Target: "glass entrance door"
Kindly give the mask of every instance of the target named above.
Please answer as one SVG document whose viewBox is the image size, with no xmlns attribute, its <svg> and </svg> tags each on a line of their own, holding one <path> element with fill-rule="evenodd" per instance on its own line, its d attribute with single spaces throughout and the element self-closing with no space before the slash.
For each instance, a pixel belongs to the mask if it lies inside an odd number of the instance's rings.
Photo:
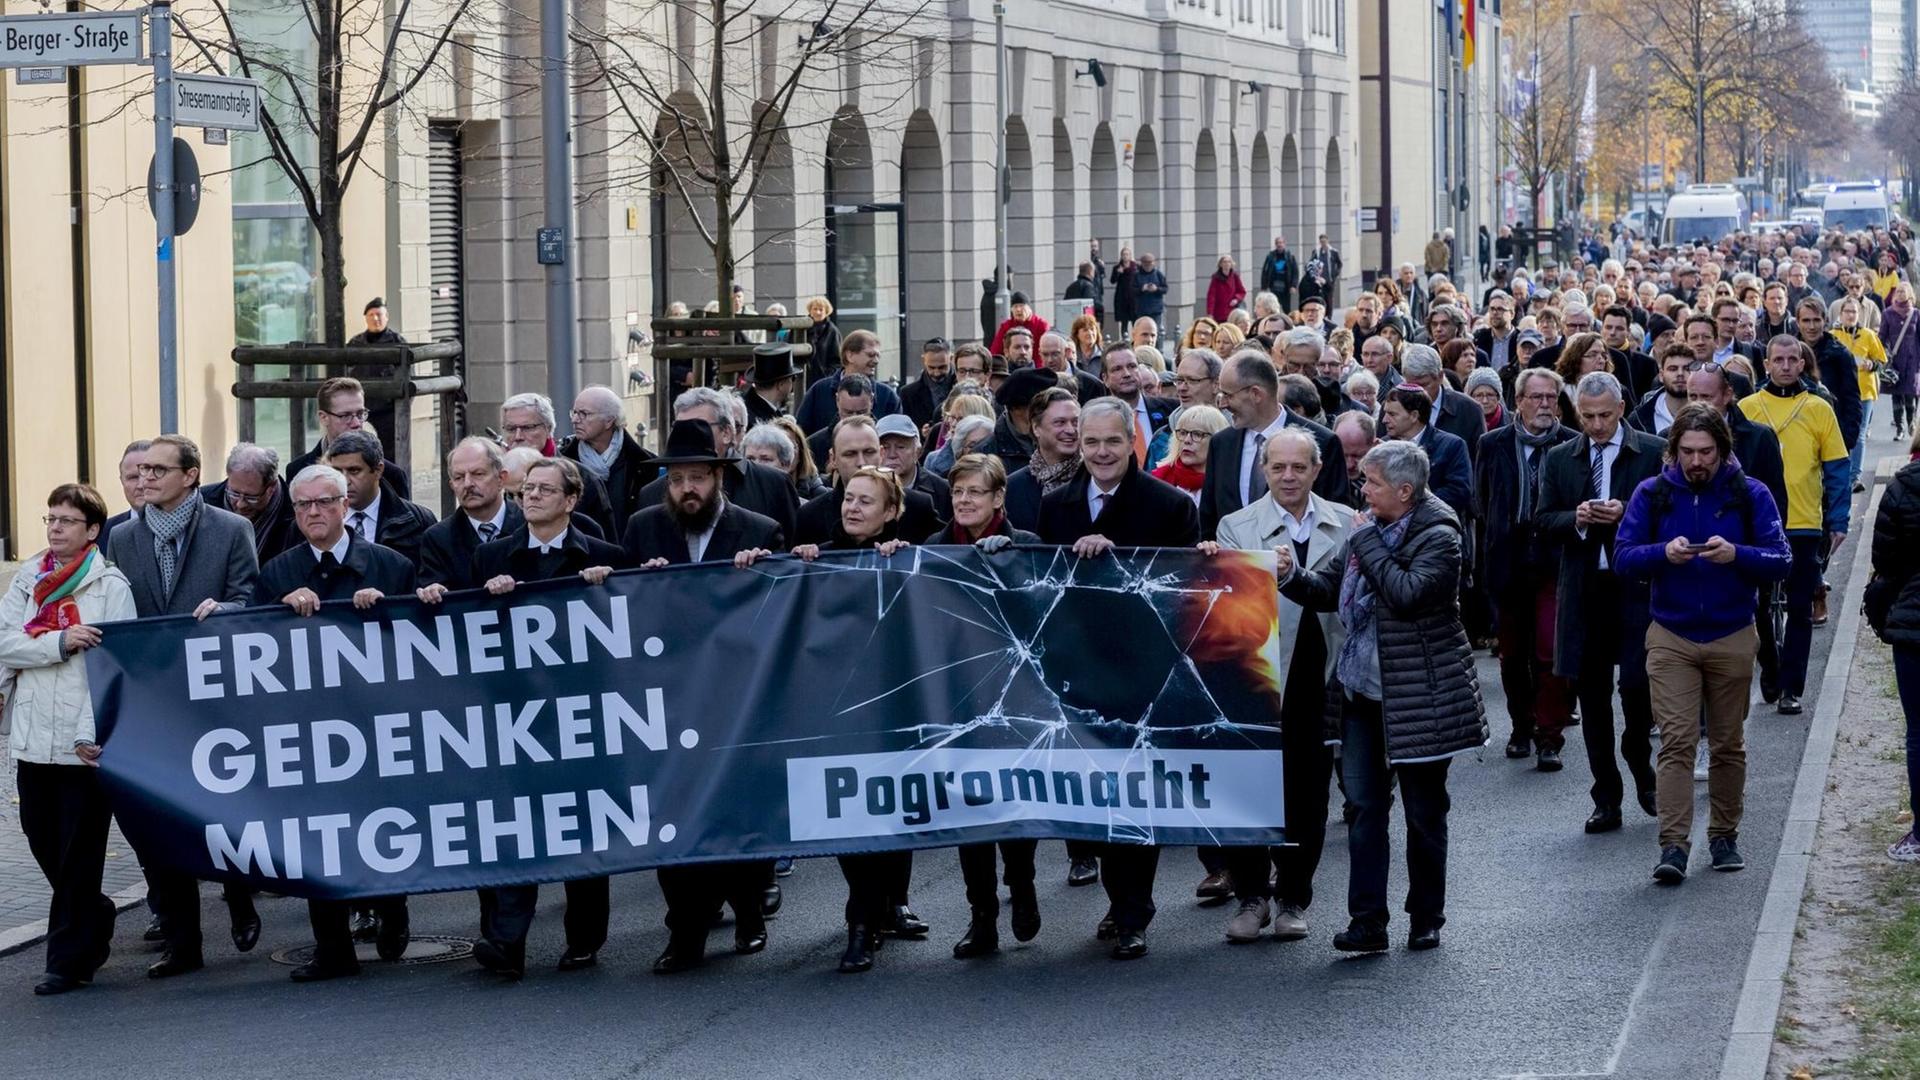
<svg viewBox="0 0 1920 1080">
<path fill-rule="evenodd" d="M 905 324 L 907 305 L 904 252 L 905 216 L 900 203 L 828 206 L 826 241 L 827 294 L 834 307 L 834 319 L 843 337 L 855 330 L 865 329 L 878 335 L 883 350 L 878 377 L 898 382 L 903 374 Z M 837 357 L 826 362 L 829 369 L 837 367 Z"/>
</svg>

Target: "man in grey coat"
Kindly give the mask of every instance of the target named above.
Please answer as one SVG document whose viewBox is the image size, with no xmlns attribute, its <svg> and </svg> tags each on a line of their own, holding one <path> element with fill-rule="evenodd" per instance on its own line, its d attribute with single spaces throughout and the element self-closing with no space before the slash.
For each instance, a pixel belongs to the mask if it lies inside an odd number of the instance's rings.
<svg viewBox="0 0 1920 1080">
<path fill-rule="evenodd" d="M 202 461 L 198 445 L 182 435 L 163 435 L 152 441 L 140 465 L 143 505 L 139 513 L 113 532 L 106 556 L 127 577 L 139 617 L 189 614 L 200 620 L 217 611 L 238 610 L 251 602 L 258 571 L 252 526 L 242 517 L 207 504 L 198 497 Z M 203 966 L 198 885 L 192 877 L 142 858 L 150 896 L 166 946 L 159 959 L 147 969 L 150 977 L 162 978 L 194 971 Z M 242 888 L 227 889 L 234 944 L 244 953 L 257 943 L 261 924 L 249 893 Z"/>
</svg>

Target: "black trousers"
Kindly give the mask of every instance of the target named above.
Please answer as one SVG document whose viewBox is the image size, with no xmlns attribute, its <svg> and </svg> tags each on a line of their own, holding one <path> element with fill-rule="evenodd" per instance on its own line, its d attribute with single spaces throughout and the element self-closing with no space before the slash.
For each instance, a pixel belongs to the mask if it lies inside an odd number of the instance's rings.
<svg viewBox="0 0 1920 1080">
<path fill-rule="evenodd" d="M 968 903 L 974 917 L 990 919 L 998 916 L 998 888 L 996 882 L 996 843 L 960 844 L 958 851 Z M 1033 891 L 1036 875 L 1037 840 L 1014 839 L 997 842 L 999 861 L 1004 863 L 1004 883 L 1016 893 L 1022 890 Z"/>
<path fill-rule="evenodd" d="M 1283 793 L 1286 845 L 1236 847 L 1227 849 L 1235 898 L 1243 901 L 1271 896 L 1280 904 L 1306 910 L 1312 903 L 1314 877 L 1324 849 L 1333 761 L 1332 750 L 1323 741 L 1318 718 L 1289 728 L 1283 720 Z M 1278 882 L 1270 884 L 1269 865 L 1275 870 Z"/>
<path fill-rule="evenodd" d="M 666 903 L 665 922 L 674 938 L 687 937 L 704 940 L 723 904 L 732 906 L 737 931 L 756 931 L 765 925 L 761 911 L 762 897 L 772 865 L 770 860 L 669 866 L 658 870 L 659 885 Z M 570 896 L 569 913 L 573 910 Z"/>
<path fill-rule="evenodd" d="M 52 890 L 46 946 L 46 972 L 71 978 L 91 978 L 112 938 L 116 908 L 100 891 L 111 812 L 97 769 L 82 765 L 43 764 L 18 761 L 16 775 L 21 827 L 33 855 Z"/>
<path fill-rule="evenodd" d="M 351 915 L 356 904 L 367 904 L 386 925 L 397 921 L 404 926 L 409 920 L 406 896 L 378 897 L 370 901 L 308 900 L 310 924 L 315 938 L 315 961 L 324 964 L 341 964 L 355 962 L 355 949 L 351 936 Z"/>
<path fill-rule="evenodd" d="M 1138 844 L 1101 843 L 1099 852 L 1102 868 L 1101 881 L 1109 900 L 1109 915 L 1122 932 L 1145 932 L 1155 913 L 1153 890 L 1160 854 L 1159 846 Z"/>
<path fill-rule="evenodd" d="M 848 926 L 863 926 L 876 931 L 890 924 L 894 907 L 907 904 L 912 869 L 913 851 L 897 851 L 837 857 L 848 888 L 845 917 Z"/>
<path fill-rule="evenodd" d="M 1581 733 L 1594 780 L 1590 792 L 1596 807 L 1619 809 L 1624 799 L 1623 781 L 1616 758 L 1613 702 L 1616 666 L 1624 723 L 1619 736 L 1619 758 L 1624 758 L 1637 791 L 1651 791 L 1655 786 L 1651 742 L 1653 723 L 1650 688 L 1645 669 L 1643 642 L 1648 628 L 1644 622 L 1626 620 L 1624 608 L 1609 594 L 1622 587 L 1611 573 L 1601 575 L 1602 594 L 1589 601 L 1583 613 L 1585 628 L 1580 668 L 1574 684 L 1581 712 Z"/>
<path fill-rule="evenodd" d="M 1099 845 L 1096 841 L 1076 840 L 1066 840 L 1065 845 L 1070 860 L 1094 859 L 1099 856 Z"/>
<path fill-rule="evenodd" d="M 482 932 L 485 937 L 517 958 L 524 959 L 524 946 L 537 909 L 539 886 L 521 885 L 481 890 Z M 567 900 L 564 922 L 568 953 L 597 952 L 606 942 L 610 916 L 610 880 L 603 876 L 564 882 Z"/>
<path fill-rule="evenodd" d="M 1405 908 L 1415 929 L 1439 928 L 1444 922 L 1449 799 L 1445 783 L 1451 759 L 1392 767 L 1387 761 L 1385 731 L 1380 702 L 1352 696 L 1345 707 L 1342 759 L 1348 794 L 1359 810 L 1349 829 L 1350 874 L 1348 907 L 1352 920 L 1384 927 L 1389 920 L 1387 895 L 1390 848 L 1388 821 L 1396 781 L 1400 790 L 1408 840 L 1408 892 Z"/>
<path fill-rule="evenodd" d="M 160 921 L 168 949 L 178 953 L 200 953 L 202 944 L 199 880 L 191 875 L 142 859 L 142 872 L 148 886 L 148 905 Z M 222 893 L 234 923 L 258 916 L 251 891 L 248 887 L 224 884 Z"/>
</svg>

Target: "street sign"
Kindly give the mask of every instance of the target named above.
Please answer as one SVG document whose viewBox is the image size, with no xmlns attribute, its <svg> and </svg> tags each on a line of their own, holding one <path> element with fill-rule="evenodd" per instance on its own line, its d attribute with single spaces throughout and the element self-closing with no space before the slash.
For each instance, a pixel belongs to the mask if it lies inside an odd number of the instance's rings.
<svg viewBox="0 0 1920 1080">
<path fill-rule="evenodd" d="M 1357 232 L 1366 233 L 1377 231 L 1379 227 L 1379 208 L 1374 206 L 1363 206 L 1358 209 Z"/>
<path fill-rule="evenodd" d="M 189 144 L 184 140 L 176 137 L 173 141 L 172 171 L 174 236 L 185 235 L 195 222 L 200 203 L 201 181 L 196 159 Z M 150 162 L 147 193 L 150 210 L 155 207 L 157 182 L 154 164 Z"/>
<path fill-rule="evenodd" d="M 564 254 L 561 229 L 556 227 L 541 227 L 537 233 L 537 262 L 541 265 L 564 265 Z"/>
<path fill-rule="evenodd" d="M 261 88 L 257 80 L 200 74 L 176 73 L 174 77 L 174 124 L 180 126 L 253 132 L 260 130 Z"/>
<path fill-rule="evenodd" d="M 16 85 L 59 85 L 67 82 L 67 70 L 63 67 L 23 67 L 16 70 Z"/>
<path fill-rule="evenodd" d="M 64 13 L 0 17 L 0 68 L 11 68 L 133 63 L 142 56 L 145 10 L 137 9 L 124 11 Z"/>
</svg>

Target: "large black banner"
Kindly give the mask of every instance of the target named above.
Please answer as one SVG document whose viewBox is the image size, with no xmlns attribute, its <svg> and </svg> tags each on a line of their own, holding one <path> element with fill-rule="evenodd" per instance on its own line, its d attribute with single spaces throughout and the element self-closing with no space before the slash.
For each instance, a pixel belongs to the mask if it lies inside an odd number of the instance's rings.
<svg viewBox="0 0 1920 1080">
<path fill-rule="evenodd" d="M 712 564 L 618 574 L 597 588 L 574 580 L 521 587 L 508 596 L 457 593 L 438 606 L 391 599 L 364 613 L 342 602 L 305 619 L 271 607 L 195 621 L 185 616 L 111 625 L 86 663 L 120 827 L 144 858 L 298 895 L 352 897 L 555 880 L 694 861 L 924 847 L 1018 836 L 1173 844 L 1278 842 L 1283 821 L 1274 655 L 1276 612 L 1270 554 L 1144 550 L 1084 561 L 1053 547 L 984 554 L 972 548 L 911 548 L 886 559 L 870 552 L 765 561 L 746 571 Z"/>
</svg>

